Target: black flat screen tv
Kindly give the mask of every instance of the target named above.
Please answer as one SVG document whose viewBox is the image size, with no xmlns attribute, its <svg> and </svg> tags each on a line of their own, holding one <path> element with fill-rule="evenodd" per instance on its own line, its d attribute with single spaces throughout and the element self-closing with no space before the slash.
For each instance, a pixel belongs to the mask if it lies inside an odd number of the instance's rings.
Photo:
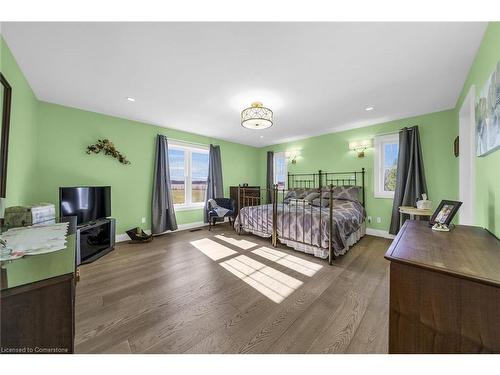
<svg viewBox="0 0 500 375">
<path fill-rule="evenodd" d="M 60 187 L 59 191 L 60 203 L 60 216 L 77 216 L 77 224 L 83 224 L 111 216 L 111 186 L 95 186 L 93 187 Z"/>
</svg>

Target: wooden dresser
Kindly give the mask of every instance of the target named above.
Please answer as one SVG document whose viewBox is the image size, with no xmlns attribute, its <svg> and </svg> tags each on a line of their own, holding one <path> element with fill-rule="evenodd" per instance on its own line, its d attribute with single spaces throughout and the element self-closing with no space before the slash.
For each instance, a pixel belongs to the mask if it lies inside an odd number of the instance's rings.
<svg viewBox="0 0 500 375">
<path fill-rule="evenodd" d="M 456 226 L 451 232 L 433 232 L 426 222 L 407 220 L 385 255 L 390 262 L 390 305 L 389 328 L 389 353 L 500 353 L 500 241 L 483 228 L 468 226 Z"/>
<path fill-rule="evenodd" d="M 263 204 L 266 202 L 260 202 L 261 193 L 260 186 L 251 186 L 241 187 L 241 192 L 239 200 L 238 198 L 238 186 L 230 186 L 230 198 L 236 202 L 236 211 L 238 215 L 241 207 L 260 205 L 258 204 Z"/>
<path fill-rule="evenodd" d="M 76 219 L 66 238 L 66 248 L 51 253 L 27 256 L 13 260 L 0 262 L 1 279 L 0 284 L 0 314 L 1 318 L 0 333 L 0 353 L 29 353 L 33 354 L 46 353 L 72 353 L 74 349 L 75 315 L 75 276 L 76 236 L 74 230 Z"/>
</svg>

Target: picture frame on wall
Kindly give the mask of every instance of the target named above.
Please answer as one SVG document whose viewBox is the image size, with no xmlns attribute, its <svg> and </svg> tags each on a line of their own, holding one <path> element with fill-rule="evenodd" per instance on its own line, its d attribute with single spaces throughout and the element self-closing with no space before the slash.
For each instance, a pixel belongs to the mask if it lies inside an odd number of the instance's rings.
<svg viewBox="0 0 500 375">
<path fill-rule="evenodd" d="M 499 61 L 483 88 L 475 104 L 476 140 L 476 156 L 484 156 L 500 148 L 500 61 Z"/>
</svg>

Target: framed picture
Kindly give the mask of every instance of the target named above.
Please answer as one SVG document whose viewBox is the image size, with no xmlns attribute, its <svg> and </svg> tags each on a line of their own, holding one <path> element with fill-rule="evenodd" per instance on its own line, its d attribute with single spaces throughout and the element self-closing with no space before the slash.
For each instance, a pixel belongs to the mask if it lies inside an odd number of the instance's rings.
<svg viewBox="0 0 500 375">
<path fill-rule="evenodd" d="M 475 103 L 476 137 L 476 152 L 477 156 L 483 156 L 500 148 L 500 61 L 498 63 L 488 79 Z"/>
<path fill-rule="evenodd" d="M 432 227 L 435 223 L 443 224 L 449 227 L 449 225 L 463 202 L 456 201 L 442 200 L 438 207 L 432 216 L 429 223 Z"/>
</svg>

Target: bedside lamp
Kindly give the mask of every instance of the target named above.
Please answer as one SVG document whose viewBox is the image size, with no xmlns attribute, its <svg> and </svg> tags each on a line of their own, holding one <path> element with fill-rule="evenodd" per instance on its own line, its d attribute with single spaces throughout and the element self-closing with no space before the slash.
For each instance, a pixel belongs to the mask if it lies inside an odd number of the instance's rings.
<svg viewBox="0 0 500 375">
<path fill-rule="evenodd" d="M 372 143 L 371 144 L 371 140 L 363 140 L 361 141 L 355 141 L 349 142 L 349 150 L 357 152 L 358 156 L 358 158 L 361 158 L 365 156 L 364 153 L 367 148 L 371 147 Z"/>
</svg>

